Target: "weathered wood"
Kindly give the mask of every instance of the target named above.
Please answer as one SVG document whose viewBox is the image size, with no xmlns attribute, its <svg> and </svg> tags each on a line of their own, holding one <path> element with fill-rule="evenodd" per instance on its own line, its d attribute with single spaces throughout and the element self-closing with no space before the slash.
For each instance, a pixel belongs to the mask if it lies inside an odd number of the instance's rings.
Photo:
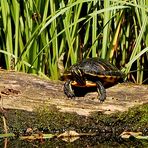
<svg viewBox="0 0 148 148">
<path fill-rule="evenodd" d="M 63 92 L 63 82 L 57 81 L 46 80 L 37 76 L 29 74 L 19 72 L 0 70 L 0 87 L 1 103 L 1 107 L 12 109 L 18 109 L 30 111 L 37 107 L 48 106 L 53 105 L 60 109 L 60 111 L 67 112 L 75 112 L 81 115 L 88 115 L 92 112 L 101 112 L 109 114 L 118 111 L 126 111 L 130 107 L 131 107 L 145 103 L 148 103 L 148 85 L 138 85 L 130 83 L 123 83 L 107 89 L 107 99 L 102 103 L 99 102 L 97 98 L 97 92 L 89 93 L 84 96 L 86 97 L 78 97 L 75 99 L 68 99 Z"/>
</svg>

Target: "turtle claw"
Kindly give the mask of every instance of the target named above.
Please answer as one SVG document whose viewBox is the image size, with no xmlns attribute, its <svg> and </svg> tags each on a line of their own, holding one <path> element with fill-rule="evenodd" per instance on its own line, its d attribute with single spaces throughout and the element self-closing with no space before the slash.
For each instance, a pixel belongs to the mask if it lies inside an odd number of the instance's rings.
<svg viewBox="0 0 148 148">
<path fill-rule="evenodd" d="M 103 103 L 106 98 L 106 95 L 102 95 L 99 97 L 100 103 Z"/>
<path fill-rule="evenodd" d="M 71 99 L 75 97 L 75 94 L 72 92 L 65 90 L 64 91 L 64 92 L 68 98 L 72 98 Z"/>
</svg>

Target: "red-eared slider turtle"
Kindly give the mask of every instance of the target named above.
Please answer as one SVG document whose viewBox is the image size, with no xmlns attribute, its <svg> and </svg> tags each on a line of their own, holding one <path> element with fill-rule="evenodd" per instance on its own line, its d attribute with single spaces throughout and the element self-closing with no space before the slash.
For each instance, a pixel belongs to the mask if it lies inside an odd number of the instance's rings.
<svg viewBox="0 0 148 148">
<path fill-rule="evenodd" d="M 106 91 L 104 87 L 104 85 L 108 84 L 112 86 L 112 85 L 116 84 L 119 80 L 123 79 L 123 73 L 110 63 L 102 59 L 95 57 L 97 58 L 91 58 L 85 59 L 73 65 L 66 71 L 64 73 L 63 77 L 67 79 L 67 80 L 64 85 L 64 92 L 69 98 L 75 97 L 75 94 L 72 88 L 72 86 L 81 87 L 97 87 L 97 92 L 100 94 L 98 98 L 102 103 L 106 98 Z"/>
</svg>

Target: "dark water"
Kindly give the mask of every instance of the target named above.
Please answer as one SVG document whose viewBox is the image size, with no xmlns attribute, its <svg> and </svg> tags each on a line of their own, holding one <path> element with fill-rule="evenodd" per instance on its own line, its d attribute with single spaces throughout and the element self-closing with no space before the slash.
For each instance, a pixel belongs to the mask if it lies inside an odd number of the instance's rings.
<svg viewBox="0 0 148 148">
<path fill-rule="evenodd" d="M 0 148 L 131 148 L 147 148 L 148 146 L 148 141 L 142 141 L 134 139 L 127 140 L 119 139 L 113 139 L 118 141 L 109 140 L 108 138 L 108 141 L 103 141 L 103 138 L 102 141 L 97 137 L 83 137 L 78 139 L 73 142 L 66 142 L 61 139 L 56 139 L 58 138 L 51 139 L 30 141 L 10 138 L 0 139 Z"/>
<path fill-rule="evenodd" d="M 132 128 L 135 124 L 137 127 L 139 120 L 138 120 L 140 116 L 138 111 L 134 114 L 130 115 L 126 120 L 125 115 L 121 118 L 116 117 L 112 116 L 107 118 L 100 118 L 104 116 L 101 114 L 97 114 L 90 118 L 81 116 L 82 117 L 77 117 L 79 116 L 74 114 L 60 113 L 56 114 L 50 111 L 41 113 L 40 112 L 39 117 L 34 113 L 10 110 L 7 116 L 7 127 L 9 127 L 9 132 L 14 134 L 18 137 L 25 136 L 25 135 L 29 136 L 33 133 L 34 134 L 40 133 L 47 134 L 53 134 L 54 136 L 62 134 L 66 131 L 75 131 L 81 135 L 81 137 L 74 140 L 68 138 L 68 142 L 63 140 L 67 139 L 56 138 L 37 140 L 32 141 L 22 140 L 18 138 L 0 138 L 0 148 L 47 148 L 87 148 L 143 148 L 148 148 L 148 140 L 139 140 L 135 138 L 131 137 L 130 139 L 122 139 L 120 136 L 121 133 L 126 130 L 133 131 Z M 148 135 L 147 122 L 138 129 L 145 135 Z M 0 133 L 4 133 L 3 124 L 2 118 L 0 118 Z M 29 132 L 26 131 L 31 127 Z M 147 105 L 145 111 L 147 112 Z M 54 129 L 58 126 L 59 128 Z"/>
</svg>

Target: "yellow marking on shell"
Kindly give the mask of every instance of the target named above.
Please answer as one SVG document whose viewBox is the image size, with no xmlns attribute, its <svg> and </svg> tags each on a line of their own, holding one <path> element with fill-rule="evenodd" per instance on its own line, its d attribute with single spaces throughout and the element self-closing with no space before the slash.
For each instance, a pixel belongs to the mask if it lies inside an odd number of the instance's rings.
<svg viewBox="0 0 148 148">
<path fill-rule="evenodd" d="M 105 72 L 105 67 L 103 65 L 99 64 L 99 65 Z"/>
<path fill-rule="evenodd" d="M 99 79 L 100 77 L 102 81 L 103 80 L 104 82 L 115 83 L 119 78 L 120 80 L 120 76 L 108 76 L 106 77 L 102 75 L 98 75 L 99 77 Z M 93 81 L 89 81 L 87 80 L 85 85 L 80 85 L 75 81 L 71 82 L 72 85 L 78 87 L 96 87 L 96 83 L 92 82 Z"/>
<path fill-rule="evenodd" d="M 96 85 L 96 83 L 90 81 L 86 81 L 86 84 L 84 85 L 80 85 L 75 81 L 74 80 L 71 84 L 71 85 L 79 87 L 95 87 Z"/>
<path fill-rule="evenodd" d="M 103 82 L 108 82 L 113 83 L 117 81 L 117 80 L 121 78 L 120 76 L 116 76 L 102 75 L 96 75 L 96 77 L 100 78 L 100 79 L 105 81 Z M 90 74 L 88 75 L 94 76 L 94 74 Z"/>
<path fill-rule="evenodd" d="M 117 81 L 119 78 L 120 80 L 120 76 L 107 76 L 99 75 L 98 77 L 102 79 L 103 80 L 105 81 L 103 82 L 108 82 L 113 83 Z"/>
</svg>

